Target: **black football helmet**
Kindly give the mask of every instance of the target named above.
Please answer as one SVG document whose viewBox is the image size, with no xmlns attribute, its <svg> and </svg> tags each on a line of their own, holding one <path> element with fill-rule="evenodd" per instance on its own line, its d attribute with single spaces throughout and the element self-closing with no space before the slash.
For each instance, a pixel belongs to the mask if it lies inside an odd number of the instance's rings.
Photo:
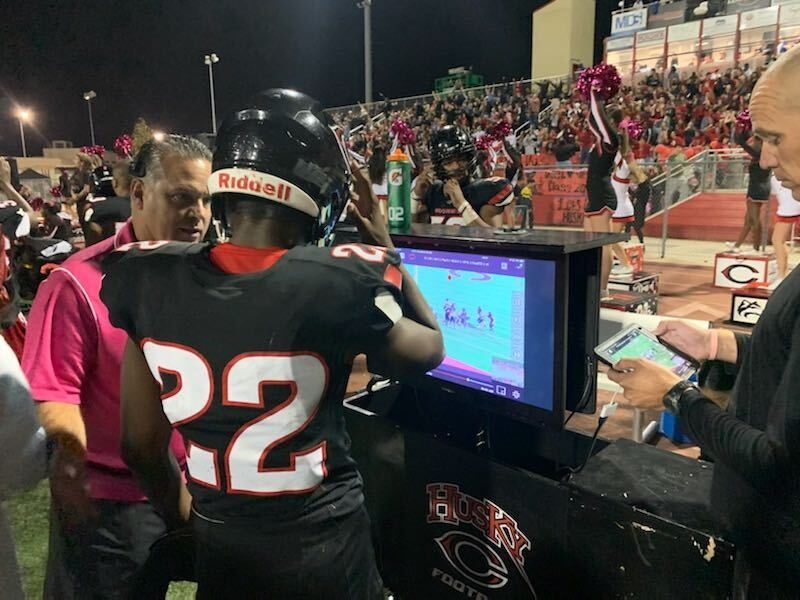
<svg viewBox="0 0 800 600">
<path fill-rule="evenodd" d="M 430 153 L 436 177 L 444 181 L 453 177 L 459 180 L 467 179 L 475 169 L 477 152 L 474 142 L 468 132 L 454 125 L 446 125 L 432 134 L 430 144 Z M 452 160 L 464 160 L 467 164 L 464 172 L 456 173 L 448 173 L 443 166 Z"/>
<path fill-rule="evenodd" d="M 308 219 L 312 242 L 322 245 L 332 242 L 332 232 L 348 201 L 351 175 L 346 150 L 330 119 L 316 100 L 297 91 L 286 89 L 269 89 L 254 96 L 224 120 L 217 134 L 213 160 L 213 169 L 209 184 L 215 215 L 227 230 L 228 225 L 224 213 L 224 199 L 229 194 L 243 194 L 270 202 L 282 210 L 294 209 L 291 215 L 302 220 Z"/>
<path fill-rule="evenodd" d="M 115 193 L 113 187 L 113 174 L 110 168 L 105 163 L 93 171 L 91 179 L 91 192 L 94 197 L 114 197 Z"/>
</svg>

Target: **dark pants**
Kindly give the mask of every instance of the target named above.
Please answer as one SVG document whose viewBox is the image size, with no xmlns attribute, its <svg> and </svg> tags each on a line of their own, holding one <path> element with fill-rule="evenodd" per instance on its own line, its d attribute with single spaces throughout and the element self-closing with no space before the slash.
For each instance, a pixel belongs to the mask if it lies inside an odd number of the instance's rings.
<svg viewBox="0 0 800 600">
<path fill-rule="evenodd" d="M 193 519 L 197 552 L 198 600 L 231 598 L 240 599 L 260 598 L 284 600 L 295 599 L 318 600 L 377 600 L 383 598 L 382 582 L 376 567 L 370 532 L 370 522 L 365 509 L 361 506 L 355 513 L 342 517 L 331 515 L 322 521 L 309 526 L 298 522 L 286 524 L 279 529 L 262 530 L 251 524 L 218 523 L 197 516 Z"/>
<path fill-rule="evenodd" d="M 626 226 L 626 231 L 629 232 L 631 227 L 635 230 L 640 243 L 644 243 L 643 232 L 643 228 L 646 216 L 647 205 L 650 200 L 652 189 L 649 179 L 639 184 L 635 193 L 634 204 L 634 221 Z"/>
<path fill-rule="evenodd" d="M 98 515 L 92 526 L 81 531 L 65 534 L 51 511 L 50 543 L 44 593 L 45 600 L 127 599 L 136 573 L 148 557 L 151 544 L 166 531 L 164 522 L 149 503 L 127 503 L 101 500 L 94 502 Z"/>
</svg>

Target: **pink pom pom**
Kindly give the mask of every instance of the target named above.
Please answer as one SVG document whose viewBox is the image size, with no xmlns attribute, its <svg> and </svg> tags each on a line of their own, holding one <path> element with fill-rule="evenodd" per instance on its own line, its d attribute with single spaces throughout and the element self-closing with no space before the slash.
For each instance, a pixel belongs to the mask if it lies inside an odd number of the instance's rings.
<svg viewBox="0 0 800 600">
<path fill-rule="evenodd" d="M 52 186 L 49 191 L 50 195 L 54 198 L 61 198 L 62 194 L 61 190 L 59 186 Z"/>
<path fill-rule="evenodd" d="M 397 137 L 399 134 L 407 125 L 402 119 L 397 119 L 391 124 L 390 131 L 393 137 Z"/>
<path fill-rule="evenodd" d="M 737 131 L 749 131 L 752 127 L 751 115 L 749 110 L 745 110 L 737 114 L 735 124 Z"/>
<path fill-rule="evenodd" d="M 403 146 L 407 146 L 414 143 L 416 139 L 416 134 L 414 130 L 410 127 L 406 125 L 406 128 L 399 132 L 398 137 L 399 144 Z"/>
<path fill-rule="evenodd" d="M 509 123 L 505 121 L 500 121 L 489 129 L 487 133 L 493 140 L 499 141 L 503 141 L 511 132 L 511 127 Z"/>
<path fill-rule="evenodd" d="M 616 68 L 612 65 L 602 63 L 593 67 L 586 69 L 580 73 L 576 82 L 575 87 L 580 96 L 585 100 L 589 100 L 591 91 L 594 91 L 598 97 L 604 100 L 608 100 L 617 94 L 621 85 L 621 79 L 619 73 Z"/>
<path fill-rule="evenodd" d="M 477 138 L 475 144 L 477 151 L 489 152 L 494 141 L 494 139 L 488 133 L 484 133 Z"/>
<path fill-rule="evenodd" d="M 116 138 L 114 145 L 114 149 L 117 155 L 121 158 L 130 158 L 132 153 L 133 141 L 130 135 L 126 134 L 122 134 Z"/>
<path fill-rule="evenodd" d="M 639 121 L 633 120 L 629 120 L 625 127 L 627 130 L 629 138 L 633 140 L 638 140 L 643 133 L 644 129 L 644 125 Z"/>
<path fill-rule="evenodd" d="M 105 153 L 105 147 L 101 145 L 94 145 L 92 146 L 84 146 L 81 148 L 81 152 L 90 155 L 94 155 L 98 156 L 102 158 Z"/>
</svg>

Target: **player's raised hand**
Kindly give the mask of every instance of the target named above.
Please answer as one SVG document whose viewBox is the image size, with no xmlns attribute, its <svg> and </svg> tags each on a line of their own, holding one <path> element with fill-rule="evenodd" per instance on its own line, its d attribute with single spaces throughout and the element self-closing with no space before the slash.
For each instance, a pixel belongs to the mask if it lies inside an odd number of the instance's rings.
<svg viewBox="0 0 800 600">
<path fill-rule="evenodd" d="M 459 182 L 455 179 L 451 178 L 444 183 L 443 191 L 445 195 L 456 208 L 460 207 L 466 200 L 460 186 Z"/>
<path fill-rule="evenodd" d="M 424 165 L 420 173 L 415 182 L 414 193 L 417 198 L 423 198 L 432 184 L 434 179 L 432 170 L 430 165 Z"/>
<path fill-rule="evenodd" d="M 362 216 L 369 218 L 375 210 L 380 211 L 378 200 L 374 196 L 372 189 L 372 183 L 367 168 L 354 161 L 350 163 L 353 180 L 352 181 L 354 194 L 351 197 L 351 203 L 355 205 Z"/>
<path fill-rule="evenodd" d="M 373 192 L 368 173 L 354 163 L 350 166 L 353 174 L 353 184 L 354 192 L 351 196 L 351 201 L 348 205 L 348 214 L 354 221 L 364 243 L 393 248 L 392 242 L 387 229 L 384 218 L 380 210 L 379 203 Z"/>
</svg>

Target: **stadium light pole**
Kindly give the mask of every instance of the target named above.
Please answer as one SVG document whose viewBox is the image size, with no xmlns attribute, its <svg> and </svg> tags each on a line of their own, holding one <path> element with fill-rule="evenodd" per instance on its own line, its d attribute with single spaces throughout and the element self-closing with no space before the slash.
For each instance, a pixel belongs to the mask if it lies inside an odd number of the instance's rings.
<svg viewBox="0 0 800 600">
<path fill-rule="evenodd" d="M 23 157 L 27 157 L 26 145 L 24 131 L 24 123 L 31 121 L 31 111 L 27 109 L 18 108 L 16 112 L 16 116 L 18 119 L 20 132 L 21 142 Z"/>
<path fill-rule="evenodd" d="M 95 91 L 91 90 L 84 93 L 83 96 L 84 100 L 87 101 L 90 129 L 91 143 L 94 147 L 95 144 L 95 134 L 94 130 L 92 110 L 91 105 L 91 101 L 98 96 Z"/>
<path fill-rule="evenodd" d="M 365 103 L 369 104 L 373 102 L 372 93 L 372 68 L 371 18 L 371 12 L 372 0 L 363 0 L 358 3 L 358 7 L 363 9 L 364 13 L 364 56 L 365 78 Z"/>
<path fill-rule="evenodd" d="M 208 67 L 211 108 L 212 128 L 212 134 L 216 135 L 217 131 L 216 116 L 215 98 L 213 76 L 213 65 L 219 62 L 219 57 L 214 53 L 204 55 L 204 62 Z"/>
</svg>

